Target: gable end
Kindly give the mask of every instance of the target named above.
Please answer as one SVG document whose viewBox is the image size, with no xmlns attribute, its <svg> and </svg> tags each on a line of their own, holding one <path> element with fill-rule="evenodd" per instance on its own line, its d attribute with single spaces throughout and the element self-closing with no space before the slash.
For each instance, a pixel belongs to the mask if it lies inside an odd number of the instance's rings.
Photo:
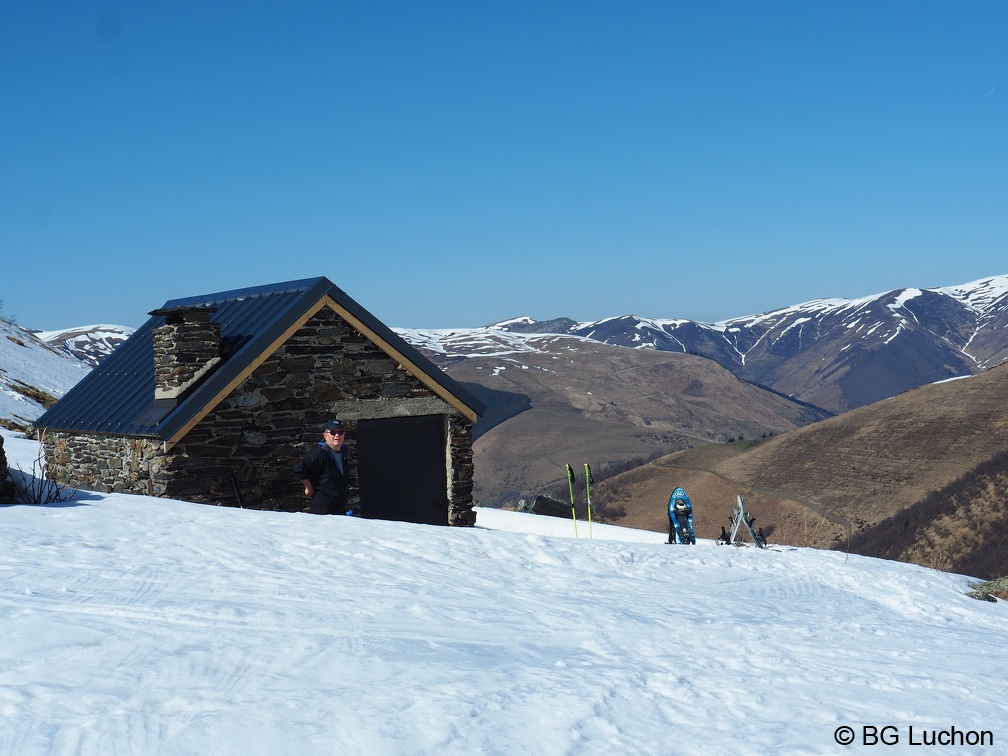
<svg viewBox="0 0 1008 756">
<path fill-rule="evenodd" d="M 327 307 L 395 362 L 401 368 L 473 423 L 479 418 L 476 412 L 425 371 L 327 294 L 321 298 L 256 356 L 247 363 L 240 372 L 236 375 L 200 408 L 193 411 L 184 424 L 164 440 L 164 450 L 168 451 L 177 444 L 219 404 L 254 373 L 267 359 L 323 309 Z"/>
</svg>

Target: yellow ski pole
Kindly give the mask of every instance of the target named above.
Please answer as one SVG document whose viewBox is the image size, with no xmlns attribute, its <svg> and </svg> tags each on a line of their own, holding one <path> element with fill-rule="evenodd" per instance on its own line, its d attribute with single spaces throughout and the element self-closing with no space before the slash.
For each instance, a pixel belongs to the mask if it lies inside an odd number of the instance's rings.
<svg viewBox="0 0 1008 756">
<path fill-rule="evenodd" d="M 568 463 L 566 467 L 568 478 L 571 503 L 572 512 L 572 516 L 574 523 L 574 530 L 575 538 L 578 538 L 577 529 L 577 521 L 574 503 L 574 473 L 572 468 Z"/>
<path fill-rule="evenodd" d="M 592 481 L 591 471 L 588 463 L 585 463 L 585 477 L 587 506 L 587 510 L 589 527 L 589 537 L 592 538 L 592 512 L 590 494 L 590 488 Z"/>
</svg>

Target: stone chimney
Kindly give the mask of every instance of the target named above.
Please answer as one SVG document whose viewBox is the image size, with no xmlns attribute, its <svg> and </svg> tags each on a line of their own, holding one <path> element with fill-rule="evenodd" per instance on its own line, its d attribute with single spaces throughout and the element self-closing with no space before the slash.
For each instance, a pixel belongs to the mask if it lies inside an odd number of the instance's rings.
<svg viewBox="0 0 1008 756">
<path fill-rule="evenodd" d="M 211 322 L 211 316 L 216 307 L 183 306 L 155 310 L 148 314 L 155 316 L 165 316 L 165 323 L 153 330 L 153 343 L 155 370 L 155 400 L 169 400 L 177 403 L 185 392 L 211 371 L 222 359 L 222 347 L 219 323 Z"/>
</svg>

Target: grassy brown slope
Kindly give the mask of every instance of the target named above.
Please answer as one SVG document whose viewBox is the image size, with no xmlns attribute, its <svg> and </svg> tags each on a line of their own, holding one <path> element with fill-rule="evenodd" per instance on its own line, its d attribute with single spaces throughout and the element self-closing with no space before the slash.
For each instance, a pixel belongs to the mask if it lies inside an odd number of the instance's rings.
<svg viewBox="0 0 1008 756">
<path fill-rule="evenodd" d="M 921 387 L 884 401 L 754 444 L 727 444 L 733 451 L 701 457 L 694 451 L 665 458 L 599 486 L 597 497 L 605 506 L 626 511 L 619 524 L 665 530 L 662 496 L 666 501 L 673 485 L 683 485 L 694 500 L 700 537 L 716 536 L 738 493 L 742 493 L 761 524 L 775 526 L 776 540 L 825 547 L 847 542 L 848 530 L 855 535 L 891 519 L 934 492 L 951 484 L 1008 447 L 1008 368 L 1007 364 L 968 379 Z M 705 514 L 709 509 L 714 515 L 712 522 Z"/>
<path fill-rule="evenodd" d="M 578 468 L 586 462 L 599 472 L 609 465 L 739 436 L 759 437 L 767 433 L 780 433 L 819 419 L 824 414 L 739 380 L 711 360 L 684 354 L 630 349 L 552 336 L 552 354 L 520 354 L 513 357 L 474 357 L 448 365 L 447 372 L 456 379 L 529 396 L 533 407 L 484 433 L 475 443 L 475 496 L 484 506 L 508 505 L 545 491 L 565 479 L 564 466 L 567 462 Z"/>
<path fill-rule="evenodd" d="M 668 530 L 667 503 L 673 489 L 680 485 L 688 492 L 694 505 L 694 528 L 699 538 L 716 538 L 727 525 L 738 494 L 744 496 L 748 510 L 757 516 L 757 527 L 765 527 L 774 540 L 809 546 L 830 532 L 835 539 L 845 532 L 843 523 L 813 503 L 781 492 L 756 489 L 747 483 L 724 475 L 720 469 L 736 456 L 750 454 L 755 448 L 771 441 L 716 444 L 677 452 L 598 484 L 594 489 L 593 502 L 602 519 L 622 526 L 664 532 Z"/>
<path fill-rule="evenodd" d="M 977 466 L 960 478 L 879 524 L 853 537 L 851 549 L 857 552 L 970 575 L 986 579 L 994 579 L 1008 574 L 1008 547 L 1004 535 L 1008 530 L 1008 451 L 1004 451 Z"/>
<path fill-rule="evenodd" d="M 774 489 L 814 501 L 830 512 L 851 522 L 854 533 L 880 522 L 957 479 L 983 461 L 1008 447 L 1008 364 L 968 379 L 924 386 L 892 398 L 789 433 L 732 460 L 719 469 L 723 474 L 745 481 L 755 488 Z"/>
</svg>

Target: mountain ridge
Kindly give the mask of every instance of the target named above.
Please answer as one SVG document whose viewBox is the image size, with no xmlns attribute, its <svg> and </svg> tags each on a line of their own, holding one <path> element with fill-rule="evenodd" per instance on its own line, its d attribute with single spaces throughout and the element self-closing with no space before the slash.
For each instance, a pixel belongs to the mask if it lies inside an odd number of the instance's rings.
<svg viewBox="0 0 1008 756">
<path fill-rule="evenodd" d="M 30 331 L 40 340 L 75 357 L 91 367 L 95 367 L 131 336 L 135 329 L 123 326 L 103 324 L 97 324 L 50 331 Z"/>
<path fill-rule="evenodd" d="M 401 336 L 446 364 L 461 358 L 533 351 L 530 340 L 533 336 L 567 336 L 630 348 L 689 353 L 709 358 L 746 380 L 838 414 L 928 383 L 979 372 L 1008 360 L 1008 275 L 997 275 L 962 284 L 928 289 L 904 288 L 857 299 L 820 298 L 759 314 L 706 323 L 684 319 L 658 319 L 624 315 L 582 323 L 563 317 L 540 322 L 524 315 L 477 329 L 396 329 Z"/>
</svg>

